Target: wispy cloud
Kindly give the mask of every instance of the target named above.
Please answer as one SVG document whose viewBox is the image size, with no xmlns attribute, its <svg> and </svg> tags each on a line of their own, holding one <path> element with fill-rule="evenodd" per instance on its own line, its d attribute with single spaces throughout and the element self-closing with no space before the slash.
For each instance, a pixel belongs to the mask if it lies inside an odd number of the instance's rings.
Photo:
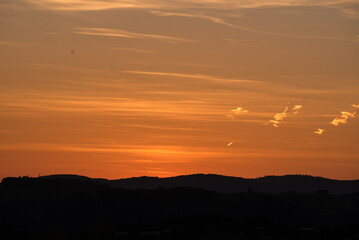
<svg viewBox="0 0 359 240">
<path fill-rule="evenodd" d="M 11 41 L 0 41 L 0 46 L 4 46 L 18 48 L 22 48 L 26 49 L 30 48 L 30 44 L 21 42 Z"/>
<path fill-rule="evenodd" d="M 45 9 L 69 11 L 82 11 L 95 10 L 118 9 L 144 9 L 149 11 L 153 14 L 160 16 L 176 16 L 207 19 L 212 22 L 240 30 L 265 35 L 292 38 L 327 40 L 354 42 L 359 42 L 355 36 L 351 37 L 335 36 L 314 36 L 302 34 L 296 34 L 266 31 L 262 30 L 235 24 L 216 16 L 211 16 L 214 14 L 202 14 L 203 10 L 220 9 L 224 10 L 243 9 L 248 9 L 268 7 L 290 7 L 313 6 L 325 6 L 335 8 L 353 18 L 357 16 L 356 11 L 351 9 L 347 3 L 356 3 L 358 0 L 326 0 L 322 1 L 308 0 L 301 1 L 295 0 L 283 0 L 269 1 L 263 0 L 257 1 L 247 0 L 243 1 L 207 0 L 195 0 L 191 1 L 185 0 L 176 0 L 172 1 L 164 0 L 94 0 L 90 1 L 86 0 L 23 0 L 33 6 Z M 122 32 L 117 33 L 111 32 L 103 33 L 86 31 L 88 35 L 98 35 L 119 37 L 144 38 L 144 36 L 135 35 Z M 177 38 L 167 39 L 169 41 L 190 41 L 186 39 Z M 345 5 L 345 8 L 339 8 Z M 159 35 L 155 35 L 150 38 L 152 38 Z M 194 10 L 199 12 L 193 13 Z"/>
<path fill-rule="evenodd" d="M 186 0 L 176 0 L 172 1 L 164 0 L 129 0 L 125 1 L 121 0 L 94 0 L 90 1 L 86 0 L 24 0 L 28 3 L 41 8 L 61 10 L 77 11 L 92 10 L 101 10 L 117 8 L 129 8 L 152 9 L 182 9 L 205 8 L 228 9 L 236 9 L 255 8 L 270 7 L 293 6 L 334 6 L 349 3 L 354 3 L 358 1 L 354 0 L 324 0 L 320 1 L 312 0 L 305 0 L 301 1 L 295 0 L 275 0 L 277 1 L 259 0 L 254 1 L 252 0 L 231 1 L 221 0 L 194 0 L 190 1 Z"/>
<path fill-rule="evenodd" d="M 190 162 L 196 159 L 205 159 L 209 157 L 216 157 L 230 155 L 232 153 L 225 153 L 207 149 L 209 148 L 195 147 L 176 146 L 168 145 L 136 145 L 114 144 L 73 144 L 73 145 L 57 143 L 18 143 L 16 144 L 4 144 L 0 146 L 0 151 L 15 150 L 19 151 L 23 150 L 30 151 L 43 151 L 66 152 L 76 152 L 99 153 L 112 153 L 127 154 L 128 156 L 132 156 L 136 159 L 131 160 L 132 162 L 149 163 L 179 163 Z"/>
<path fill-rule="evenodd" d="M 113 47 L 115 48 L 107 48 L 109 49 L 123 51 L 135 52 L 140 53 L 155 53 L 155 51 L 143 49 L 133 48 L 121 48 L 117 47 L 119 48 Z"/>
<path fill-rule="evenodd" d="M 327 130 L 321 129 L 320 128 L 316 130 L 315 129 L 314 133 L 320 135 L 321 135 Z"/>
<path fill-rule="evenodd" d="M 331 123 L 332 125 L 337 126 L 341 124 L 346 124 L 348 119 L 350 118 L 354 118 L 356 114 L 356 112 L 350 113 L 352 112 L 347 112 L 343 111 L 342 113 L 341 111 L 341 116 L 337 118 L 334 119 Z"/>
<path fill-rule="evenodd" d="M 353 104 L 352 107 L 357 108 L 359 108 L 359 104 Z"/>
<path fill-rule="evenodd" d="M 252 42 L 260 43 L 264 43 L 268 42 L 264 40 L 260 40 L 246 39 L 237 39 L 225 38 L 227 39 L 223 39 L 226 41 L 233 44 L 234 43 L 238 43 L 249 42 L 247 43 Z"/>
<path fill-rule="evenodd" d="M 49 64 L 45 64 L 39 63 L 41 64 L 32 64 L 31 63 L 30 68 L 37 69 L 53 69 L 64 70 L 80 72 L 91 72 L 104 73 L 108 71 L 105 69 L 87 68 L 74 67 L 66 65 Z"/>
<path fill-rule="evenodd" d="M 211 102 L 185 100 L 187 99 L 170 100 L 156 99 L 158 100 L 128 98 L 95 96 L 91 94 L 82 96 L 75 93 L 65 92 L 49 93 L 36 91 L 30 94 L 28 93 L 11 92 L 0 95 L 1 102 L 0 103 L 0 115 L 11 115 L 40 117 L 49 113 L 69 113 L 80 116 L 96 115 L 107 116 L 122 116 L 123 118 L 140 117 L 155 117 L 163 119 L 186 119 L 190 120 L 207 121 L 222 119 L 223 113 L 221 105 L 215 105 Z"/>
<path fill-rule="evenodd" d="M 341 15 L 349 19 L 353 19 L 355 20 L 359 19 L 359 11 L 356 9 L 351 5 L 346 4 L 344 5 L 334 5 L 333 8 L 337 9 Z"/>
<path fill-rule="evenodd" d="M 207 80 L 211 81 L 224 82 L 232 82 L 251 83 L 260 83 L 260 81 L 243 79 L 239 79 L 223 78 L 209 75 L 197 74 L 188 74 L 178 73 L 160 72 L 156 72 L 138 71 L 125 71 L 123 72 L 134 74 L 153 75 L 163 76 L 176 77 L 186 78 L 199 79 Z"/>
<path fill-rule="evenodd" d="M 155 4 L 156 1 L 152 1 L 132 0 L 127 1 L 115 0 L 94 0 L 90 1 L 86 0 L 24 0 L 28 3 L 40 8 L 57 10 L 76 11 L 87 11 L 102 10 L 120 8 L 154 8 L 159 4 Z"/>
<path fill-rule="evenodd" d="M 75 29 L 74 33 L 79 34 L 85 35 L 102 36 L 106 36 L 124 38 L 145 39 L 152 39 L 165 41 L 170 42 L 175 42 L 184 41 L 188 42 L 193 40 L 164 35 L 151 34 L 137 33 L 124 30 L 120 29 L 97 28 L 75 28 Z"/>
<path fill-rule="evenodd" d="M 303 35 L 287 33 L 284 33 L 269 31 L 260 30 L 239 25 L 231 23 L 222 19 L 218 17 L 211 16 L 202 14 L 198 14 L 177 12 L 152 11 L 151 11 L 151 13 L 160 16 L 177 16 L 182 17 L 199 18 L 206 19 L 214 23 L 220 24 L 225 26 L 243 31 L 259 34 L 273 36 L 292 38 L 312 39 L 316 39 L 344 41 L 351 42 L 358 42 L 358 41 L 355 37 L 351 38 L 347 38 L 338 36 L 319 36 Z"/>
<path fill-rule="evenodd" d="M 193 18 L 200 18 L 209 20 L 215 23 L 223 24 L 224 25 L 228 25 L 231 27 L 236 26 L 226 22 L 220 18 L 212 16 L 200 14 L 186 13 L 178 12 L 174 12 L 156 11 L 151 11 L 152 14 L 159 16 L 165 16 L 163 17 L 170 16 L 186 17 Z"/>
</svg>

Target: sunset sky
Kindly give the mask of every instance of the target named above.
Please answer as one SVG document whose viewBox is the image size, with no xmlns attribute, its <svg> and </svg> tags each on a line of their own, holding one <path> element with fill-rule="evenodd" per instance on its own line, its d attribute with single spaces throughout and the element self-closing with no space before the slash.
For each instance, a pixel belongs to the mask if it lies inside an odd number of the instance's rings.
<svg viewBox="0 0 359 240">
<path fill-rule="evenodd" d="M 0 177 L 68 173 L 111 179 L 144 175 L 164 177 L 196 173 L 210 173 L 253 178 L 266 175 L 305 174 L 340 179 L 359 179 L 359 0 L 108 0 L 0 0 Z"/>
</svg>

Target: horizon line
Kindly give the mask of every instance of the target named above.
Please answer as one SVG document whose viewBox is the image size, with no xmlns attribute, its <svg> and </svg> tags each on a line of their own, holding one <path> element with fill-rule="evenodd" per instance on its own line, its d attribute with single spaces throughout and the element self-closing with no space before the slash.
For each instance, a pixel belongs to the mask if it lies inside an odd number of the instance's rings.
<svg viewBox="0 0 359 240">
<path fill-rule="evenodd" d="M 9 176 L 1 178 L 1 181 L 6 178 L 22 178 L 20 177 L 26 178 L 24 177 L 33 178 L 47 177 L 56 176 L 69 176 L 84 177 L 89 179 L 98 180 L 100 179 L 109 181 L 122 180 L 138 178 L 151 178 L 166 179 L 180 177 L 199 175 L 208 175 L 225 177 L 232 178 L 239 178 L 249 180 L 253 180 L 268 177 L 276 177 L 297 176 L 308 177 L 317 178 L 321 178 L 330 180 L 341 181 L 359 181 L 359 179 L 337 179 L 321 176 L 309 175 L 311 174 L 290 173 L 282 175 L 275 175 L 271 174 L 257 177 L 246 177 L 234 176 L 212 173 L 196 173 L 186 174 L 176 175 L 165 177 L 153 176 L 149 176 L 143 175 L 139 176 L 116 178 L 93 177 L 72 173 L 60 173 L 58 174 L 50 174 L 34 176 L 25 175 L 21 176 Z"/>
</svg>

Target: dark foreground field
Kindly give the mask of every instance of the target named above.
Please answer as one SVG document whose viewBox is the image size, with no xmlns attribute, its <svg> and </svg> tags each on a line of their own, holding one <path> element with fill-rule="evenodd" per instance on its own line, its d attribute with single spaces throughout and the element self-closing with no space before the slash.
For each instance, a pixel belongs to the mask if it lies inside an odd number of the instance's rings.
<svg viewBox="0 0 359 240">
<path fill-rule="evenodd" d="M 134 189 L 114 188 L 108 181 L 66 177 L 44 178 L 25 178 L 5 178 L 0 185 L 0 239 L 7 239 L 167 239 L 214 239 L 218 240 L 235 239 L 239 240 L 254 239 L 262 240 L 271 239 L 305 239 L 350 240 L 359 239 L 359 192 L 333 195 L 325 189 L 313 192 L 300 192 L 262 193 L 252 188 L 236 193 L 222 193 L 190 187 L 185 187 L 146 189 Z"/>
</svg>

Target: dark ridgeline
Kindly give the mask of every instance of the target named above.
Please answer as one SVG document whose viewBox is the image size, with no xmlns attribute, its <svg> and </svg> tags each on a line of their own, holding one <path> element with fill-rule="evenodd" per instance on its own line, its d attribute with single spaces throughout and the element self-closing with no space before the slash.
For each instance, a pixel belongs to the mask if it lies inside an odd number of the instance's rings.
<svg viewBox="0 0 359 240">
<path fill-rule="evenodd" d="M 235 239 L 287 239 L 305 239 L 352 240 L 359 239 L 359 181 L 340 181 L 308 176 L 272 176 L 255 179 L 249 179 L 200 174 L 161 179 L 146 177 L 117 180 L 95 179 L 73 175 L 55 175 L 36 178 L 23 177 L 17 178 L 4 178 L 0 185 L 0 239 L 164 239 L 214 239 L 218 240 Z"/>
<path fill-rule="evenodd" d="M 109 184 L 113 187 L 131 189 L 156 189 L 159 187 L 167 188 L 184 187 L 193 187 L 223 193 L 232 193 L 245 192 L 250 189 L 265 193 L 277 193 L 293 191 L 294 192 L 307 193 L 325 190 L 332 194 L 341 194 L 359 192 L 359 180 L 355 180 L 343 181 L 305 175 L 268 176 L 260 178 L 250 179 L 210 174 L 194 174 L 167 178 L 147 177 L 138 177 L 125 179 L 113 180 L 109 181 Z"/>
</svg>

